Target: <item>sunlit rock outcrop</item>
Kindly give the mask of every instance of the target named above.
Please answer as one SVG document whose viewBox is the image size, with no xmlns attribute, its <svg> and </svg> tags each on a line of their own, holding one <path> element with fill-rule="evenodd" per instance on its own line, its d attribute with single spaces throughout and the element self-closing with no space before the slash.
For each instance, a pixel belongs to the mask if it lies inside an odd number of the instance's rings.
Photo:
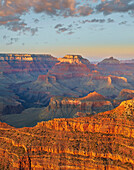
<svg viewBox="0 0 134 170">
<path fill-rule="evenodd" d="M 55 119 L 47 122 L 43 122 L 39 123 L 35 127 L 31 128 L 24 128 L 18 129 L 14 128 L 0 122 L 0 169 L 44 169 L 54 169 L 58 170 L 60 169 L 64 170 L 65 169 L 69 170 L 72 169 L 76 170 L 81 169 L 88 169 L 86 170 L 95 169 L 107 169 L 111 170 L 116 169 L 130 169 L 130 170 L 134 168 L 134 128 L 133 124 L 134 116 L 134 100 L 130 100 L 124 102 L 118 107 L 113 110 L 102 113 L 89 117 L 81 118 L 65 119 Z"/>
<path fill-rule="evenodd" d="M 58 58 L 58 60 L 61 62 L 67 62 L 71 64 L 82 64 L 80 63 L 86 64 L 90 64 L 90 63 L 86 58 L 85 60 L 82 56 L 78 55 L 67 55 L 62 58 Z"/>
</svg>

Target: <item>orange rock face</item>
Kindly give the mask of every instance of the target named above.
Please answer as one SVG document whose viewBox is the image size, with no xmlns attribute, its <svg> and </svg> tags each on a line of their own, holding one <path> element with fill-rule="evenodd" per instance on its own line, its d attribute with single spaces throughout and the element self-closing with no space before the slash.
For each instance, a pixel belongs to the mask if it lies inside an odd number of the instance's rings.
<svg viewBox="0 0 134 170">
<path fill-rule="evenodd" d="M 102 101 L 106 99 L 104 96 L 103 96 L 94 91 L 93 93 L 90 93 L 86 96 L 82 98 L 79 99 L 82 100 L 86 100 L 97 101 L 95 100 Z"/>
<path fill-rule="evenodd" d="M 130 169 L 134 169 L 134 126 L 133 122 L 134 118 L 134 100 L 130 100 L 122 103 L 119 107 L 111 111 L 104 112 L 94 116 L 86 118 L 60 119 L 55 119 L 47 122 L 43 122 L 39 123 L 35 127 L 31 128 L 24 128 L 20 129 L 14 128 L 0 122 L 0 169 L 22 169 L 26 170 L 35 169 L 44 170 L 42 169 L 51 170 L 53 169 L 58 170 L 71 170 L 69 169 L 78 170 L 83 169 L 90 170 L 88 169 L 104 170 L 106 169 L 111 170 L 122 169 L 120 170 Z"/>
</svg>

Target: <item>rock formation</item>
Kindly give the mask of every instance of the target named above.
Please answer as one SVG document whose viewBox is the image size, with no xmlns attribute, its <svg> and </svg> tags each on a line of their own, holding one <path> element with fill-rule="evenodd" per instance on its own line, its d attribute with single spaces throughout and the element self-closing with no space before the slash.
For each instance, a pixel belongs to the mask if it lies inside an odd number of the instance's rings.
<svg viewBox="0 0 134 170">
<path fill-rule="evenodd" d="M 103 64 L 119 64 L 120 62 L 120 61 L 112 57 L 108 58 L 107 58 L 97 64 L 100 64 L 98 65 Z"/>
<path fill-rule="evenodd" d="M 43 122 L 39 123 L 35 127 L 31 128 L 26 128 L 18 129 L 14 128 L 0 122 L 0 169 L 23 169 L 27 170 L 34 169 L 44 169 L 67 170 L 74 169 L 72 170 L 85 169 L 89 170 L 92 169 L 107 169 L 111 170 L 116 169 L 134 169 L 134 128 L 133 124 L 134 116 L 134 100 L 124 102 L 118 107 L 113 110 L 102 113 L 89 117 L 82 118 L 64 119 L 55 119 L 47 122 Z"/>
<path fill-rule="evenodd" d="M 57 61 L 57 59 L 53 57 L 49 54 L 40 55 L 36 54 L 38 55 L 32 54 L 0 54 L 0 61 L 28 61 L 26 62 L 31 61 L 47 61 L 45 60 L 50 61 Z"/>
<path fill-rule="evenodd" d="M 53 56 L 46 54 L 47 55 L 42 55 L 24 54 L 0 54 L 0 71 L 7 74 L 12 73 L 22 73 L 37 72 L 48 72 L 46 71 L 54 65 L 54 64 L 58 62 L 57 59 L 58 58 L 51 57 Z"/>
<path fill-rule="evenodd" d="M 66 97 L 60 96 L 62 97 L 54 96 L 56 97 L 51 97 L 49 104 L 48 103 L 47 107 L 41 107 L 35 108 L 36 104 L 37 103 L 33 102 L 33 108 L 32 106 L 27 109 L 26 109 L 20 114 L 15 114 L 16 112 L 12 114 L 8 115 L 2 115 L 1 118 L 2 121 L 6 122 L 11 125 L 16 127 L 33 126 L 38 122 L 43 120 L 44 121 L 50 120 L 56 118 L 66 118 L 81 117 L 90 116 L 93 114 L 99 113 L 100 112 L 109 110 L 113 109 L 113 105 L 112 102 L 96 92 L 91 92 L 93 93 L 89 93 L 87 96 L 80 98 Z M 47 97 L 43 97 L 44 103 L 48 101 L 48 99 Z M 42 104 L 40 103 L 42 102 L 38 101 L 38 106 Z M 15 120 L 14 118 L 15 116 Z"/>
<path fill-rule="evenodd" d="M 124 77 L 130 80 L 128 81 L 130 82 L 133 76 L 134 72 L 134 63 L 132 62 L 126 62 L 128 61 L 121 62 L 118 60 L 112 57 L 108 58 L 107 58 L 97 64 L 97 69 L 101 74 L 102 75 L 108 75 L 106 76 L 111 75 L 120 77 Z"/>
<path fill-rule="evenodd" d="M 2 116 L 1 120 L 14 120 L 9 116 L 5 114 L 15 114 L 14 116 L 20 120 L 23 118 L 16 115 L 25 109 L 27 113 L 27 109 L 36 110 L 41 109 L 46 110 L 43 108 L 48 106 L 49 109 L 46 112 L 46 114 L 50 113 L 50 109 L 53 114 L 49 114 L 49 118 L 45 119 L 46 120 L 56 117 L 64 117 L 85 116 L 96 112 L 97 113 L 100 111 L 104 111 L 112 108 L 112 105 L 117 106 L 120 102 L 120 100 L 113 101 L 119 94 L 122 89 L 133 89 L 134 85 L 134 65 L 131 63 L 107 64 L 109 63 L 103 64 L 93 65 L 86 59 L 79 55 L 68 55 L 64 57 L 59 59 L 55 58 L 50 55 L 18 54 L 0 54 L 0 113 Z M 67 104 L 61 105 L 62 107 L 57 109 L 57 112 L 50 107 L 49 104 L 51 97 L 58 102 L 60 99 L 55 98 L 54 96 L 62 96 L 62 98 L 67 97 L 69 101 L 73 100 L 69 98 L 78 98 L 75 100 L 82 101 L 82 105 L 74 109 L 75 105 L 74 102 Z M 106 99 L 101 98 L 100 101 L 93 100 L 83 101 L 78 99 L 94 91 L 106 97 Z M 114 58 L 109 58 L 110 61 L 115 61 Z M 40 110 L 35 116 L 40 115 Z M 8 104 L 9 100 L 14 101 Z M 23 116 L 24 120 L 27 118 Z M 91 96 L 89 94 L 88 98 Z M 84 108 L 86 110 L 83 112 Z M 23 114 L 26 116 L 28 114 Z M 37 118 L 36 120 L 41 120 Z M 98 95 L 94 95 L 95 97 Z"/>
<path fill-rule="evenodd" d="M 82 64 L 90 65 L 90 62 L 86 59 L 79 55 L 67 55 L 62 58 L 59 58 L 57 59 L 61 62 L 66 62 L 72 64 L 79 64 L 84 63 Z"/>
<path fill-rule="evenodd" d="M 116 99 L 123 101 L 124 100 L 128 100 L 134 98 L 134 90 L 127 89 L 123 89 L 123 91 L 122 89 L 119 95 Z"/>
<path fill-rule="evenodd" d="M 58 79 L 68 79 L 72 78 L 83 77 L 88 76 L 88 75 L 90 72 L 90 70 L 85 64 L 81 63 L 71 63 L 71 64 L 67 62 L 63 62 L 55 64 L 53 68 L 49 71 L 49 74 L 54 76 Z"/>
<path fill-rule="evenodd" d="M 87 96 L 80 98 L 81 102 L 82 100 L 91 101 L 101 101 L 106 100 L 106 98 L 95 91 L 93 92 L 88 94 Z"/>
<path fill-rule="evenodd" d="M 49 104 L 40 114 L 40 119 L 43 120 L 49 120 L 55 118 L 66 118 L 81 117 L 90 116 L 91 114 L 95 114 L 100 112 L 113 109 L 113 107 L 112 103 L 103 96 L 97 93 L 98 92 L 93 92 L 91 93 L 90 93 L 86 96 L 81 98 L 77 98 L 61 97 L 52 97 Z"/>
</svg>

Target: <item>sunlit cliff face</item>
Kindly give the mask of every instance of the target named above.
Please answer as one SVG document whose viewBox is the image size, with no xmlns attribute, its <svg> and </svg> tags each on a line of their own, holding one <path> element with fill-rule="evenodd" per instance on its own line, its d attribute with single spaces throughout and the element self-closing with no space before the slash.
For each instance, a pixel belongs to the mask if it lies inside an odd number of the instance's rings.
<svg viewBox="0 0 134 170">
<path fill-rule="evenodd" d="M 66 56 L 62 58 L 59 58 L 57 59 L 61 62 L 66 62 L 72 64 L 76 64 L 74 63 L 81 64 L 82 62 L 80 60 L 82 57 L 78 55 L 66 55 Z"/>
<path fill-rule="evenodd" d="M 47 122 L 43 122 L 39 123 L 35 127 L 31 128 L 14 128 L 4 123 L 0 123 L 0 163 L 0 168 L 19 169 L 41 169 L 45 168 L 52 169 L 65 169 L 69 170 L 73 167 L 74 170 L 86 168 L 87 170 L 94 169 L 133 169 L 134 165 L 134 153 L 133 151 L 134 143 L 133 139 L 134 135 L 133 123 L 134 111 L 134 100 L 128 100 L 130 101 L 123 102 L 120 106 L 113 110 L 109 111 L 93 116 L 86 118 L 64 119 L 55 119 Z"/>
<path fill-rule="evenodd" d="M 5 61 L 3 60 L 8 61 L 14 61 L 12 60 L 17 61 L 33 61 L 33 57 L 32 59 L 31 55 L 27 54 L 21 55 L 16 54 L 16 55 L 9 54 L 9 55 L 2 57 L 4 56 L 0 56 L 0 60 L 1 60 Z"/>
<path fill-rule="evenodd" d="M 26 54 L 0 54 L 0 61 L 34 61 L 38 60 L 36 61 L 47 60 L 51 60 L 52 58 L 56 60 L 57 59 L 48 54 L 40 55 L 36 54 L 38 55 Z"/>
</svg>

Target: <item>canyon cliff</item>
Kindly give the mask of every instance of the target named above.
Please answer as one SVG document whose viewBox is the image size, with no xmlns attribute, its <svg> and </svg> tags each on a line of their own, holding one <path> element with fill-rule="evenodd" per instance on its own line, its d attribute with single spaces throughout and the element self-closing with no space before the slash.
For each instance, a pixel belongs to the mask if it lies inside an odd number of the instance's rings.
<svg viewBox="0 0 134 170">
<path fill-rule="evenodd" d="M 93 114 L 96 114 L 100 112 L 109 110 L 113 109 L 113 105 L 112 105 L 111 101 L 107 100 L 104 96 L 101 95 L 96 92 L 91 92 L 93 93 L 90 93 L 86 96 L 81 98 L 63 97 L 52 97 L 48 106 L 44 109 L 42 111 L 39 116 L 41 120 L 49 120 L 55 118 L 65 118 L 82 117 L 89 116 Z"/>
<path fill-rule="evenodd" d="M 107 169 L 112 170 L 119 169 L 123 170 L 128 169 L 134 169 L 134 128 L 133 124 L 134 116 L 134 100 L 129 100 L 121 103 L 118 107 L 113 110 L 102 113 L 89 117 L 80 118 L 62 119 L 57 119 L 51 120 L 47 122 L 42 122 L 38 123 L 35 127 L 31 128 L 20 128 L 18 129 L 10 126 L 4 123 L 0 123 L 0 169 L 22 169 L 26 170 L 35 169 L 42 169 L 50 170 L 54 169 L 58 170 L 60 169 L 64 170 L 65 169 L 69 170 L 71 169 L 75 170 L 86 169 L 98 169 L 103 170 Z"/>
<path fill-rule="evenodd" d="M 0 71 L 4 74 L 22 73 L 20 74 L 28 73 L 26 74 L 33 72 L 39 72 L 39 73 L 43 72 L 47 72 L 47 70 L 51 68 L 54 64 L 58 62 L 56 58 L 48 54 L 43 55 L 25 54 L 0 54 Z"/>
</svg>

